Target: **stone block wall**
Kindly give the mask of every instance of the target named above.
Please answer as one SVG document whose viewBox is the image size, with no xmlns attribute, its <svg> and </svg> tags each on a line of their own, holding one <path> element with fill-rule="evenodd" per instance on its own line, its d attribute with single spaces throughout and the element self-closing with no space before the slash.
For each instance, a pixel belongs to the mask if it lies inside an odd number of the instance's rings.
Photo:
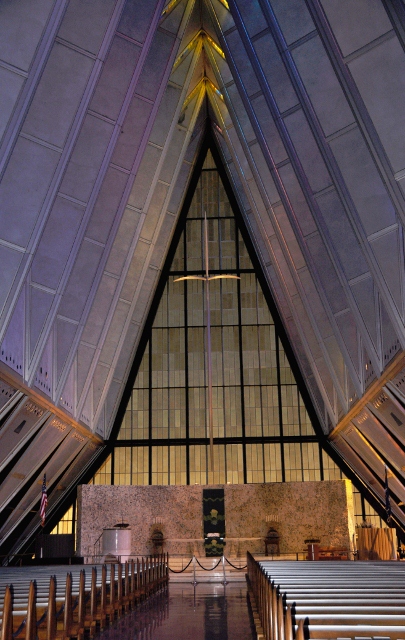
<svg viewBox="0 0 405 640">
<path fill-rule="evenodd" d="M 354 530 L 352 491 L 350 481 L 343 481 L 300 482 L 236 485 L 224 485 L 225 497 L 226 547 L 225 555 L 245 555 L 247 550 L 256 553 L 264 553 L 264 537 L 272 525 L 280 533 L 280 553 L 300 553 L 305 549 L 304 539 L 319 538 L 322 545 L 351 547 Z M 202 532 L 202 486 L 121 486 L 81 485 L 78 490 L 77 553 L 90 561 L 94 553 L 94 545 L 104 528 L 111 527 L 123 520 L 131 526 L 131 551 L 134 556 L 150 554 L 154 548 L 150 539 L 154 529 L 161 529 L 165 539 L 163 550 L 173 554 L 204 556 Z M 271 517 L 276 516 L 277 522 L 265 521 Z"/>
</svg>

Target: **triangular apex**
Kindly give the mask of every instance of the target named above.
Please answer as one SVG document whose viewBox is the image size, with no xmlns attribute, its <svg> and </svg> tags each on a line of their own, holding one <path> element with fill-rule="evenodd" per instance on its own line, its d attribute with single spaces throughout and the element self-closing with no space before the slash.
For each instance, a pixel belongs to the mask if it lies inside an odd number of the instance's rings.
<svg viewBox="0 0 405 640">
<path fill-rule="evenodd" d="M 276 312 L 268 290 L 264 292 L 259 275 L 260 266 L 246 232 L 244 222 L 211 136 L 207 133 L 188 190 L 138 353 L 133 364 L 132 374 L 112 438 L 114 484 L 193 484 L 271 482 L 318 479 L 323 477 L 320 443 L 304 403 L 300 385 L 287 357 Z M 209 352 L 212 366 L 212 419 L 214 443 L 214 463 L 212 471 L 208 463 L 209 445 L 208 421 L 209 395 L 208 370 Z M 238 276 L 238 278 L 212 278 L 209 284 L 211 342 L 207 345 L 207 282 L 202 280 L 206 269 L 204 228 L 207 228 L 208 264 L 210 276 Z"/>
</svg>

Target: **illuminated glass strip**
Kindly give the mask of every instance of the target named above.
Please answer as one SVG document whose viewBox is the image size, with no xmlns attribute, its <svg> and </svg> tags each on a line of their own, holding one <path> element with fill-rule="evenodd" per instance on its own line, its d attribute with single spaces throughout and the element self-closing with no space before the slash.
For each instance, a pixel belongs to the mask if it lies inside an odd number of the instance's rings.
<svg viewBox="0 0 405 640">
<path fill-rule="evenodd" d="M 198 43 L 201 42 L 204 35 L 204 33 L 201 29 L 192 39 L 185 49 L 183 50 L 177 58 L 173 66 L 173 71 L 178 67 L 192 49 L 195 48 Z"/>
<path fill-rule="evenodd" d="M 215 41 L 205 32 L 204 33 L 204 34 L 209 43 L 216 52 L 225 60 L 225 55 L 223 51 Z"/>
<path fill-rule="evenodd" d="M 196 86 L 187 97 L 183 105 L 182 112 L 185 110 L 192 100 L 199 92 L 202 88 L 205 92 L 206 87 L 205 86 L 206 77 L 203 77 Z"/>
<path fill-rule="evenodd" d="M 205 78 L 206 82 L 211 90 L 224 102 L 224 98 L 223 95 L 217 87 L 212 82 L 212 81 L 207 78 Z"/>
<path fill-rule="evenodd" d="M 210 45 L 225 61 L 225 55 L 223 51 L 215 41 L 203 30 L 199 30 L 199 32 L 195 35 L 187 46 L 180 54 L 177 58 L 173 66 L 173 71 L 178 67 L 192 49 L 196 47 L 198 43 L 202 43 L 205 38 Z"/>
<path fill-rule="evenodd" d="M 163 10 L 162 14 L 162 18 L 167 16 L 182 0 L 171 0 L 173 1 L 169 2 L 165 9 Z"/>
</svg>

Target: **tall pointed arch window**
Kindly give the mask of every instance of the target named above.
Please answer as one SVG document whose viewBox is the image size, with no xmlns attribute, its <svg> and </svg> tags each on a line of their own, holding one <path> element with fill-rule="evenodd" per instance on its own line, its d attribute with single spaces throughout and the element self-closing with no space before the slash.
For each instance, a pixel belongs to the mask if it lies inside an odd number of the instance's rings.
<svg viewBox="0 0 405 640">
<path fill-rule="evenodd" d="M 132 391 L 111 457 L 111 481 L 115 484 L 211 484 L 215 483 L 278 482 L 292 480 L 321 480 L 323 475 L 321 449 L 254 266 L 212 154 L 208 151 L 166 279 L 143 356 L 139 364 Z M 214 459 L 213 470 L 209 464 L 209 437 L 207 429 L 207 357 L 204 282 L 197 280 L 175 281 L 179 276 L 203 275 L 205 270 L 203 246 L 204 211 L 208 217 L 209 274 L 236 274 L 240 279 L 213 280 L 210 284 Z"/>
</svg>

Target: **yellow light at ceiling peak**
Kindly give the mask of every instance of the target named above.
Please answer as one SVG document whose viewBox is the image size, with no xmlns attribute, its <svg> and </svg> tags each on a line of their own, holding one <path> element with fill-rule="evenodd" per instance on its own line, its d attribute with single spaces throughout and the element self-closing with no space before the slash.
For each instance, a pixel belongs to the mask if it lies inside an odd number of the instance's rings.
<svg viewBox="0 0 405 640">
<path fill-rule="evenodd" d="M 204 76 L 198 83 L 190 93 L 185 100 L 182 108 L 182 112 L 184 111 L 196 95 L 203 89 L 204 93 L 210 88 L 221 100 L 224 100 L 222 93 L 220 91 L 210 79 Z"/>
<path fill-rule="evenodd" d="M 164 17 L 168 15 L 179 3 L 183 1 L 184 0 L 171 0 L 166 6 L 162 13 L 162 17 Z M 220 4 L 222 4 L 229 12 L 229 5 L 227 1 L 228 0 L 219 0 Z M 191 1 L 193 0 L 188 0 Z"/>
<path fill-rule="evenodd" d="M 173 71 L 181 64 L 191 50 L 195 48 L 199 43 L 203 46 L 209 45 L 213 49 L 225 60 L 225 55 L 223 51 L 218 44 L 214 41 L 212 37 L 208 35 L 204 29 L 200 29 L 194 36 L 185 48 L 184 48 L 176 59 L 173 66 Z"/>
</svg>

